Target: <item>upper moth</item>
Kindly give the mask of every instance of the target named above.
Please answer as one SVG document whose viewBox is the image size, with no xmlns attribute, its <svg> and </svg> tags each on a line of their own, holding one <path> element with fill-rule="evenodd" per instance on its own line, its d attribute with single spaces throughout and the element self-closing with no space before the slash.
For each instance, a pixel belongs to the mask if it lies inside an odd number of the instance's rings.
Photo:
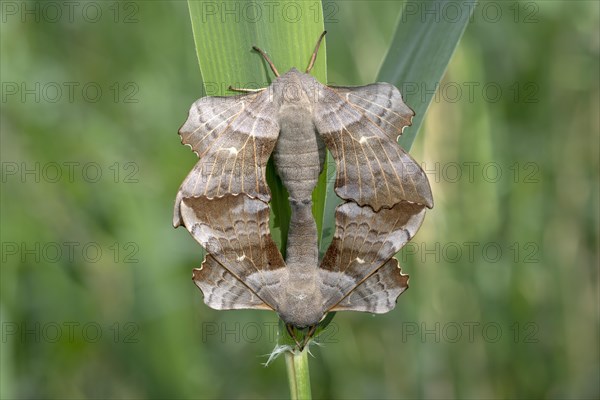
<svg viewBox="0 0 600 400">
<path fill-rule="evenodd" d="M 208 253 L 200 269 L 194 269 L 194 281 L 204 294 L 205 303 L 214 309 L 240 309 L 249 308 L 274 310 L 289 327 L 314 327 L 329 311 L 348 310 L 383 313 L 393 309 L 397 298 L 407 287 L 408 276 L 402 274 L 394 254 L 415 235 L 423 220 L 426 206 L 431 209 L 433 202 L 428 180 L 422 169 L 397 143 L 397 139 L 415 114 L 404 102 L 397 88 L 387 82 L 358 87 L 340 87 L 323 85 L 310 75 L 324 32 L 319 39 L 304 74 L 294 68 L 281 76 L 264 51 L 257 49 L 268 63 L 276 77 L 269 87 L 230 97 L 207 97 L 197 100 L 190 109 L 188 118 L 179 132 L 183 143 L 190 146 L 200 159 L 179 189 L 174 208 L 174 226 L 184 225 Z M 316 225 L 311 212 L 311 196 L 325 160 L 325 147 L 331 152 L 337 167 L 335 191 L 345 202 L 336 208 L 336 228 L 332 242 L 319 264 Z M 271 155 L 277 172 L 290 195 L 291 217 L 285 262 L 271 237 L 269 229 L 269 208 L 270 192 L 265 179 L 265 167 Z"/>
</svg>

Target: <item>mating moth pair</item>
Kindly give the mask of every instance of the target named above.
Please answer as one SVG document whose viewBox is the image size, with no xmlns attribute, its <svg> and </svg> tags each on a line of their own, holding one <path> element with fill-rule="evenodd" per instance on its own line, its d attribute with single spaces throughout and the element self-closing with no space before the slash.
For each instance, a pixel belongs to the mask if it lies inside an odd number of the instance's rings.
<svg viewBox="0 0 600 400">
<path fill-rule="evenodd" d="M 181 186 L 177 195 L 174 212 L 174 226 L 184 225 L 208 253 L 200 269 L 195 269 L 193 279 L 204 295 L 204 302 L 213 309 L 263 309 L 276 311 L 289 328 L 314 328 L 328 312 L 345 310 L 384 313 L 394 308 L 398 296 L 407 288 L 408 276 L 402 274 L 397 260 L 393 257 L 416 233 L 433 201 L 428 179 L 422 169 L 397 143 L 397 139 L 415 114 L 404 102 L 397 88 L 387 82 L 358 87 L 340 87 L 323 85 L 310 75 L 324 32 L 319 39 L 305 73 L 293 68 L 282 76 L 263 51 L 257 48 L 271 67 L 276 77 L 270 87 L 257 90 L 234 89 L 245 93 L 236 96 L 201 98 L 192 105 L 188 118 L 179 132 L 183 143 L 190 146 L 200 159 Z M 311 196 L 325 161 L 326 148 L 336 161 L 335 193 L 346 202 L 336 208 L 336 226 L 332 242 L 320 262 L 317 244 L 317 228 L 311 212 Z M 269 157 L 273 157 L 275 169 L 290 194 L 291 215 L 285 262 L 269 232 L 269 211 L 270 191 L 265 180 L 265 170 Z"/>
</svg>

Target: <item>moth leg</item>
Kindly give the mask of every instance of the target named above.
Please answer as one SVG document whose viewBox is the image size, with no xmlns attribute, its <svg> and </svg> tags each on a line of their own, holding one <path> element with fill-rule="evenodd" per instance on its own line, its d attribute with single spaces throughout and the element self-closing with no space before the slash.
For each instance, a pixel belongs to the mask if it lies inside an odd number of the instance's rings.
<svg viewBox="0 0 600 400">
<path fill-rule="evenodd" d="M 245 88 L 235 88 L 229 85 L 228 90 L 237 92 L 248 93 L 258 93 L 266 89 L 264 88 L 255 89 Z"/>
<path fill-rule="evenodd" d="M 310 339 L 311 339 L 315 332 L 317 327 L 317 325 L 313 325 L 309 327 L 309 330 L 307 334 L 304 339 L 304 342 L 302 346 L 301 350 L 307 345 Z"/>
<path fill-rule="evenodd" d="M 296 337 L 295 333 L 294 328 L 292 325 L 288 324 L 286 324 L 286 328 L 288 332 L 288 333 L 292 338 L 296 344 L 298 348 L 302 349 L 304 347 L 300 345 L 300 344 Z"/>
</svg>

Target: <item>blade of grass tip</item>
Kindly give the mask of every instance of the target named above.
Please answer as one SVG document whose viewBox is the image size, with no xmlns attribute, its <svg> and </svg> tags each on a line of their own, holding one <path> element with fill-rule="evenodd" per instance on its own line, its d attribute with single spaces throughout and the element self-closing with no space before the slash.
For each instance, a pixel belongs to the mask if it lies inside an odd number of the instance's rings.
<svg viewBox="0 0 600 400">
<path fill-rule="evenodd" d="M 466 0 L 461 3 L 459 15 L 452 19 L 437 15 L 424 13 L 423 10 L 442 10 L 447 0 L 424 0 L 417 2 L 406 2 L 400 14 L 392 42 L 378 74 L 378 81 L 389 82 L 399 87 L 405 101 L 416 113 L 412 126 L 405 130 L 399 141 L 402 147 L 409 150 L 423 121 L 426 112 L 434 95 L 430 88 L 437 88 L 444 73 L 477 4 L 477 0 Z"/>
<path fill-rule="evenodd" d="M 399 140 L 400 145 L 409 150 L 418 132 L 434 93 L 427 91 L 423 93 L 422 88 L 436 87 L 443 76 L 453 53 L 464 31 L 477 4 L 477 0 L 467 0 L 461 4 L 461 11 L 459 18 L 451 19 L 421 12 L 425 10 L 442 10 L 446 0 L 424 0 L 417 2 L 406 2 L 399 16 L 396 29 L 391 44 L 379 70 L 377 81 L 393 83 L 400 88 L 405 101 L 416 113 L 411 127 L 407 128 Z M 333 182 L 335 178 L 335 165 L 328 163 L 329 186 L 327 191 L 324 224 L 320 249 L 323 254 L 334 233 L 334 219 L 335 207 L 341 202 L 333 192 Z"/>
</svg>

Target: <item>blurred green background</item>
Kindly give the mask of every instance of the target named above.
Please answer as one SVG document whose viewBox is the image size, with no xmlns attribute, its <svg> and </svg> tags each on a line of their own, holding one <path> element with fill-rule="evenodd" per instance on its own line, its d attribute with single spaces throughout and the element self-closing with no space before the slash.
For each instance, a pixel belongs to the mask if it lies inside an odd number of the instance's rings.
<svg viewBox="0 0 600 400">
<path fill-rule="evenodd" d="M 197 159 L 176 136 L 192 102 L 201 95 L 201 84 L 186 1 L 35 3 L 7 1 L 1 2 L 1 148 L 2 170 L 1 215 L 1 318 L 0 393 L 3 398 L 279 398 L 289 396 L 283 359 L 265 368 L 262 364 L 275 344 L 276 314 L 257 311 L 216 312 L 206 307 L 191 280 L 191 269 L 201 263 L 200 248 L 184 229 L 171 229 L 172 204 L 179 185 Z M 417 236 L 400 256 L 403 269 L 411 275 L 411 289 L 402 295 L 395 310 L 383 316 L 339 312 L 310 362 L 314 398 L 599 398 L 598 294 L 600 9 L 597 1 L 480 2 L 442 82 L 411 152 L 428 172 L 436 203 Z M 329 81 L 353 86 L 373 82 L 394 33 L 402 2 L 339 1 L 325 6 Z M 418 93 L 433 89 L 417 82 L 399 88 Z M 453 18 L 453 8 L 432 11 L 440 18 Z"/>
</svg>

